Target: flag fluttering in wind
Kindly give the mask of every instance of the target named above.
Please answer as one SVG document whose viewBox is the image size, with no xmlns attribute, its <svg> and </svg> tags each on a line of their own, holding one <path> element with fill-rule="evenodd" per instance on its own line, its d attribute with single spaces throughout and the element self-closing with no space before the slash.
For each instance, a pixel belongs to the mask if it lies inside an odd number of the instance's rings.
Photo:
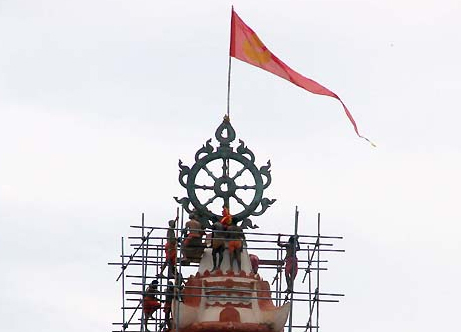
<svg viewBox="0 0 461 332">
<path fill-rule="evenodd" d="M 270 72 L 289 81 L 298 86 L 312 93 L 332 97 L 338 100 L 342 105 L 347 116 L 352 124 L 357 135 L 374 145 L 373 143 L 359 133 L 356 123 L 348 109 L 339 97 L 333 92 L 315 81 L 304 76 L 293 70 L 273 54 L 261 41 L 254 31 L 247 25 L 242 20 L 232 8 L 231 29 L 230 56 L 253 65 Z"/>
</svg>

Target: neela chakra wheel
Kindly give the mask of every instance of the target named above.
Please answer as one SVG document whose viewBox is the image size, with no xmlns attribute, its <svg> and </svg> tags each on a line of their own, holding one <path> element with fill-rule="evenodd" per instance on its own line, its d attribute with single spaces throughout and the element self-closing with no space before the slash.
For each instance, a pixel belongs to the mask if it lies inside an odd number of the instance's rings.
<svg viewBox="0 0 461 332">
<path fill-rule="evenodd" d="M 179 161 L 180 172 L 179 177 L 179 182 L 187 191 L 187 196 L 180 199 L 174 198 L 190 213 L 194 208 L 201 217 L 201 221 L 204 226 L 209 226 L 209 221 L 219 220 L 221 216 L 219 208 L 225 206 L 230 208 L 234 223 L 244 220 L 251 216 L 261 216 L 271 204 L 275 202 L 275 199 L 263 198 L 263 191 L 271 184 L 270 161 L 266 165 L 259 168 L 254 164 L 255 156 L 245 145 L 243 141 L 239 140 L 240 145 L 235 149 L 229 145 L 236 139 L 235 131 L 226 116 L 216 131 L 215 136 L 220 145 L 216 149 L 210 144 L 211 138 L 195 153 L 195 164 L 190 168 Z M 249 180 L 250 183 L 241 183 Z M 211 210 L 213 206 L 215 211 Z"/>
</svg>

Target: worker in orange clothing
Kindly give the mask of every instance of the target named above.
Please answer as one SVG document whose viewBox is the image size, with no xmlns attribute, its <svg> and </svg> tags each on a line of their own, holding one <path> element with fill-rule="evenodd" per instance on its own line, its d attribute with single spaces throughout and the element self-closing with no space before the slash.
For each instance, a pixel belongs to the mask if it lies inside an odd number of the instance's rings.
<svg viewBox="0 0 461 332">
<path fill-rule="evenodd" d="M 163 273 L 164 269 L 168 266 L 168 278 L 173 278 L 176 264 L 177 250 L 177 241 L 174 233 L 176 225 L 178 218 L 174 219 L 176 220 L 171 220 L 167 223 L 169 223 L 169 228 L 167 232 L 167 241 L 164 246 L 165 252 L 165 260 L 157 277 L 163 277 L 162 273 Z"/>
<path fill-rule="evenodd" d="M 228 241 L 228 248 L 230 260 L 230 269 L 233 270 L 233 263 L 236 259 L 239 273 L 241 270 L 241 255 L 243 248 L 243 243 L 244 235 L 243 231 L 241 227 L 233 224 L 229 225 L 226 230 Z"/>
<path fill-rule="evenodd" d="M 232 224 L 232 216 L 229 211 L 229 209 L 227 206 L 223 206 L 222 217 L 220 220 L 220 223 L 226 227 L 224 228 L 226 228 Z"/>
</svg>

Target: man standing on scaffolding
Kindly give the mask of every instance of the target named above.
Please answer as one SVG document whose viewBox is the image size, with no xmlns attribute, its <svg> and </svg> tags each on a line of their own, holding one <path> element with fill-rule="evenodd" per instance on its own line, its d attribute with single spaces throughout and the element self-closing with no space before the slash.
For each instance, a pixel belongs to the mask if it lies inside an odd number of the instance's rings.
<svg viewBox="0 0 461 332">
<path fill-rule="evenodd" d="M 162 274 L 165 268 L 168 266 L 168 279 L 174 278 L 175 268 L 176 264 L 177 250 L 177 243 L 175 235 L 175 230 L 176 224 L 178 217 L 174 220 L 169 220 L 169 228 L 167 232 L 167 241 L 164 247 L 165 251 L 165 260 L 157 277 L 164 277 Z"/>
<path fill-rule="evenodd" d="M 227 227 L 228 249 L 230 261 L 230 270 L 233 271 L 233 264 L 235 260 L 237 261 L 238 271 L 239 273 L 241 270 L 241 256 L 243 248 L 243 241 L 245 237 L 243 231 L 241 227 L 234 224 Z"/>
<path fill-rule="evenodd" d="M 288 242 L 280 242 L 281 234 L 278 234 L 277 244 L 279 247 L 286 248 L 286 255 L 284 260 L 285 266 L 285 275 L 287 286 L 286 292 L 292 292 L 293 290 L 294 278 L 295 280 L 298 270 L 298 260 L 296 255 L 296 251 L 300 250 L 299 243 L 296 236 L 290 236 Z"/>
</svg>

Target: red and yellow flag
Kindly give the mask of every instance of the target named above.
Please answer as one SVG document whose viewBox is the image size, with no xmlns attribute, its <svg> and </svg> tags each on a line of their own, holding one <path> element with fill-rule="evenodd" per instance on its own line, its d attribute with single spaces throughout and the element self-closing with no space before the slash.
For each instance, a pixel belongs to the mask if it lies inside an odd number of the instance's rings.
<svg viewBox="0 0 461 332">
<path fill-rule="evenodd" d="M 312 93 L 332 97 L 338 100 L 342 105 L 346 114 L 353 126 L 358 136 L 367 140 L 374 146 L 374 144 L 366 138 L 360 135 L 356 123 L 351 114 L 343 102 L 335 93 L 318 83 L 300 74 L 293 70 L 273 54 L 261 41 L 255 32 L 248 26 L 242 20 L 232 8 L 231 29 L 230 56 L 253 65 L 270 72 L 289 81 L 298 86 Z"/>
</svg>

